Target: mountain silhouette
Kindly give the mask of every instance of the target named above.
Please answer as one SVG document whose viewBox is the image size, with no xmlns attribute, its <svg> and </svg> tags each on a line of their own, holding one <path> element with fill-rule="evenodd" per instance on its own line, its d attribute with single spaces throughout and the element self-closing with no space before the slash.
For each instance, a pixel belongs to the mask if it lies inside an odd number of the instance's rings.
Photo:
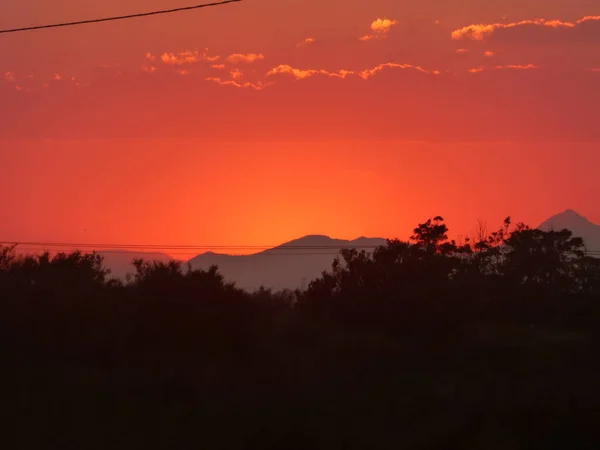
<svg viewBox="0 0 600 450">
<path fill-rule="evenodd" d="M 294 289 L 306 287 L 312 280 L 320 276 L 322 271 L 329 269 L 334 259 L 342 248 L 356 248 L 360 250 L 372 251 L 375 247 L 386 244 L 386 240 L 382 238 L 370 238 L 362 237 L 351 241 L 331 238 L 323 235 L 310 235 L 255 254 L 237 256 L 208 252 L 191 259 L 189 263 L 193 269 L 206 269 L 215 264 L 227 280 L 235 282 L 238 287 L 252 291 L 263 287 L 275 290 Z"/>
<path fill-rule="evenodd" d="M 573 236 L 583 238 L 587 250 L 591 252 L 600 252 L 600 225 L 594 224 L 585 217 L 571 209 L 567 210 L 552 217 L 543 222 L 538 228 L 544 231 L 569 229 L 573 232 Z"/>
<path fill-rule="evenodd" d="M 354 240 L 342 240 L 323 235 L 308 235 L 273 248 L 249 255 L 232 255 L 209 252 L 194 257 L 189 262 L 192 268 L 206 270 L 215 264 L 228 281 L 235 282 L 238 287 L 251 291 L 264 287 L 276 290 L 293 289 L 307 287 L 310 282 L 321 275 L 322 271 L 330 269 L 333 260 L 342 248 L 355 248 L 372 252 L 375 247 L 386 244 L 386 239 L 361 237 Z M 574 236 L 583 238 L 587 251 L 600 253 L 600 225 L 595 224 L 575 211 L 569 209 L 547 219 L 538 228 L 545 231 L 568 229 L 572 231 Z M 104 259 L 104 266 L 111 270 L 111 277 L 124 280 L 127 274 L 134 272 L 133 259 L 140 259 L 167 262 L 172 258 L 164 253 L 110 251 L 98 252 Z"/>
</svg>

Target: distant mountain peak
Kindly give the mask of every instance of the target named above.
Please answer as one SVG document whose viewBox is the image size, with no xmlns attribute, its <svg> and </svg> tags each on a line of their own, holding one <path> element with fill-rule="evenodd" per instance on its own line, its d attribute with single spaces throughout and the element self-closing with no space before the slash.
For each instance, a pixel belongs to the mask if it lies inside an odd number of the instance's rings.
<svg viewBox="0 0 600 450">
<path fill-rule="evenodd" d="M 302 237 L 285 243 L 280 246 L 283 247 L 288 246 L 307 245 L 321 245 L 329 243 L 334 240 L 330 237 L 325 235 L 307 235 Z"/>
<path fill-rule="evenodd" d="M 559 231 L 565 229 L 572 231 L 574 237 L 581 237 L 584 241 L 587 250 L 591 252 L 600 252 L 600 225 L 595 224 L 585 217 L 572 209 L 568 209 L 560 213 L 552 216 L 539 226 L 538 229 L 546 231 Z"/>
<path fill-rule="evenodd" d="M 551 217 L 541 224 L 538 228 L 543 229 L 550 229 L 565 228 L 570 229 L 580 227 L 592 227 L 597 226 L 590 221 L 584 216 L 572 209 L 566 209 L 566 210 Z"/>
<path fill-rule="evenodd" d="M 576 211 L 572 209 L 566 209 L 566 210 L 559 214 L 560 215 L 568 216 L 585 219 L 587 220 L 584 216 L 580 214 Z"/>
</svg>

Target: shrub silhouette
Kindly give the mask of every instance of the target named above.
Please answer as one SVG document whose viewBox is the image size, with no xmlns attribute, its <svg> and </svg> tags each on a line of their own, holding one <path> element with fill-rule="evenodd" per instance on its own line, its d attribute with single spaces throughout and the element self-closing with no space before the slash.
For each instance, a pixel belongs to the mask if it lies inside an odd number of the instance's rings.
<svg viewBox="0 0 600 450">
<path fill-rule="evenodd" d="M 448 239 L 449 230 L 440 216 L 417 225 L 409 241 L 392 240 L 371 252 L 343 249 L 330 268 L 303 291 L 273 292 L 264 288 L 249 294 L 226 281 L 215 266 L 205 271 L 192 270 L 179 262 L 134 261 L 135 274 L 129 283 L 111 281 L 99 255 L 78 253 L 22 257 L 12 248 L 0 249 L 0 354 L 5 364 L 0 385 L 4 387 L 2 407 L 8 432 L 20 448 L 300 448 L 355 449 L 536 448 L 595 448 L 597 433 L 592 419 L 600 403 L 597 351 L 600 316 L 600 262 L 585 255 L 582 241 L 567 230 L 545 232 L 506 220 L 499 229 L 459 244 Z"/>
</svg>

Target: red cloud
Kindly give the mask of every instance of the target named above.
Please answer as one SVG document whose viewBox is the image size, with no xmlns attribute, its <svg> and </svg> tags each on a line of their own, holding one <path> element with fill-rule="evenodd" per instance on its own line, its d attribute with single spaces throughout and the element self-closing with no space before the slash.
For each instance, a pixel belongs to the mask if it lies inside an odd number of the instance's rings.
<svg viewBox="0 0 600 450">
<path fill-rule="evenodd" d="M 240 80 L 242 77 L 243 79 L 244 74 L 241 70 L 237 69 L 233 69 L 230 73 L 233 80 Z"/>
<path fill-rule="evenodd" d="M 317 75 L 322 75 L 330 77 L 339 78 L 343 79 L 355 73 L 353 71 L 341 70 L 338 72 L 330 72 L 325 70 L 319 69 L 309 69 L 305 70 L 294 68 L 288 65 L 281 65 L 277 67 L 270 70 L 267 74 L 267 76 L 272 76 L 278 74 L 288 74 L 294 76 L 298 80 L 308 78 Z"/>
<path fill-rule="evenodd" d="M 373 32 L 380 33 L 385 33 L 389 32 L 390 29 L 397 24 L 396 20 L 383 19 L 377 18 L 371 25 L 371 29 Z"/>
<path fill-rule="evenodd" d="M 250 54 L 233 54 L 228 57 L 227 61 L 231 63 L 252 63 L 256 61 L 265 59 L 263 54 L 256 54 L 252 53 Z"/>
<path fill-rule="evenodd" d="M 389 68 L 404 69 L 410 69 L 418 71 L 423 73 L 430 74 L 438 75 L 441 73 L 437 70 L 431 71 L 427 70 L 421 67 L 410 64 L 387 63 L 383 63 L 373 68 L 369 69 L 363 71 L 358 74 L 360 78 L 366 80 Z"/>
<path fill-rule="evenodd" d="M 182 65 L 194 63 L 199 61 L 199 51 L 185 51 L 178 53 L 165 53 L 161 55 L 161 61 L 166 64 L 177 65 Z"/>
<path fill-rule="evenodd" d="M 467 71 L 470 73 L 479 73 L 484 71 L 486 69 L 483 67 L 479 67 L 475 68 L 472 68 Z"/>
<path fill-rule="evenodd" d="M 587 16 L 575 22 L 567 22 L 559 20 L 536 19 L 530 20 L 525 20 L 518 22 L 486 24 L 472 24 L 453 31 L 451 35 L 454 40 L 468 39 L 477 40 L 482 40 L 499 30 L 513 29 L 519 27 L 530 26 L 555 29 L 573 29 L 587 23 L 600 21 L 600 16 Z"/>
<path fill-rule="evenodd" d="M 5 80 L 12 83 L 16 82 L 16 78 L 13 72 L 5 72 L 3 76 Z"/>
<path fill-rule="evenodd" d="M 208 50 L 207 48 L 203 55 L 203 59 L 206 61 L 211 62 L 215 62 L 221 59 L 219 55 L 211 56 L 210 56 L 207 54 Z"/>
<path fill-rule="evenodd" d="M 492 57 L 496 54 L 494 52 L 490 51 L 485 51 L 484 54 L 485 57 Z"/>
<path fill-rule="evenodd" d="M 204 80 L 214 82 L 222 86 L 230 86 L 238 88 L 248 88 L 253 89 L 258 91 L 263 89 L 268 86 L 268 84 L 264 84 L 260 82 L 256 84 L 248 82 L 246 83 L 240 83 L 236 81 L 230 80 L 222 80 L 219 78 L 213 77 L 209 77 Z"/>
<path fill-rule="evenodd" d="M 288 74 L 300 80 L 320 75 L 340 79 L 345 79 L 351 76 L 357 76 L 363 80 L 367 80 L 388 68 L 407 69 L 411 69 L 428 74 L 439 75 L 440 71 L 435 70 L 431 71 L 418 66 L 408 64 L 388 63 L 384 63 L 375 67 L 358 72 L 347 70 L 341 70 L 337 72 L 333 72 L 321 69 L 300 69 L 294 68 L 288 65 L 281 65 L 270 70 L 266 76 L 272 76 L 278 74 Z"/>
<path fill-rule="evenodd" d="M 298 44 L 297 45 L 298 48 L 304 47 L 312 44 L 316 43 L 316 39 L 312 38 L 308 37 L 310 38 L 306 38 L 305 40 Z"/>
<path fill-rule="evenodd" d="M 384 37 L 390 30 L 394 26 L 398 23 L 396 20 L 384 19 L 379 18 L 372 22 L 370 28 L 372 33 L 359 38 L 362 41 L 367 41 Z"/>
<path fill-rule="evenodd" d="M 516 65 L 512 64 L 510 65 L 500 66 L 496 66 L 495 69 L 502 69 L 521 70 L 526 70 L 539 69 L 539 66 L 533 64 L 521 65 Z"/>
</svg>

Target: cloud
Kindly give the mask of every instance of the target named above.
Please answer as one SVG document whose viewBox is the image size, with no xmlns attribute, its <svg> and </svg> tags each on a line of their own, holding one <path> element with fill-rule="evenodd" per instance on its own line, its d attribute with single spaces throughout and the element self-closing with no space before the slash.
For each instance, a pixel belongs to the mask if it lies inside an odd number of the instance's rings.
<svg viewBox="0 0 600 450">
<path fill-rule="evenodd" d="M 233 80 L 239 80 L 243 78 L 244 74 L 241 70 L 238 69 L 234 69 L 230 71 L 231 76 Z"/>
<path fill-rule="evenodd" d="M 55 73 L 53 76 L 53 80 L 58 81 L 62 80 L 62 76 L 58 73 Z"/>
<path fill-rule="evenodd" d="M 271 76 L 279 74 L 284 74 L 291 75 L 297 80 L 301 80 L 316 76 L 323 76 L 340 79 L 345 79 L 351 76 L 356 76 L 364 80 L 368 80 L 386 69 L 409 69 L 428 74 L 439 75 L 441 72 L 437 70 L 428 70 L 421 67 L 410 64 L 384 63 L 377 66 L 358 72 L 342 69 L 337 72 L 333 72 L 321 69 L 301 69 L 295 68 L 289 65 L 281 65 L 270 70 L 266 76 Z"/>
<path fill-rule="evenodd" d="M 230 86 L 238 88 L 245 88 L 254 90 L 259 91 L 270 85 L 271 84 L 264 84 L 260 82 L 256 83 L 249 83 L 251 82 L 242 83 L 232 80 L 223 80 L 219 78 L 215 77 L 209 77 L 204 79 L 207 81 L 214 82 L 222 86 Z"/>
<path fill-rule="evenodd" d="M 383 19 L 377 18 L 371 25 L 371 30 L 376 33 L 385 33 L 389 32 L 391 28 L 397 24 L 396 20 Z"/>
<path fill-rule="evenodd" d="M 303 41 L 301 43 L 297 44 L 297 48 L 305 47 L 313 44 L 317 42 L 316 39 L 312 38 L 308 37 L 310 38 L 307 38 Z"/>
<path fill-rule="evenodd" d="M 494 52 L 490 51 L 485 51 L 483 55 L 486 57 L 492 57 L 496 54 Z"/>
<path fill-rule="evenodd" d="M 306 70 L 294 68 L 288 65 L 281 65 L 277 67 L 270 70 L 267 74 L 267 76 L 271 76 L 279 74 L 288 74 L 294 76 L 298 80 L 305 79 L 314 76 L 318 75 L 322 75 L 330 77 L 343 79 L 349 76 L 354 74 L 354 71 L 342 70 L 338 72 L 332 72 L 320 69 L 308 69 Z"/>
<path fill-rule="evenodd" d="M 219 70 L 222 70 L 226 68 L 227 67 L 223 64 L 215 64 L 211 65 L 211 68 Z"/>
<path fill-rule="evenodd" d="M 454 30 L 451 35 L 454 40 L 470 39 L 473 40 L 482 40 L 500 30 L 506 30 L 526 27 L 543 29 L 568 30 L 572 30 L 579 27 L 596 23 L 600 24 L 600 16 L 587 16 L 575 22 L 570 22 L 558 20 L 536 19 L 505 23 L 481 24 L 473 24 Z"/>
<path fill-rule="evenodd" d="M 370 24 L 371 33 L 359 38 L 359 40 L 364 41 L 369 41 L 375 39 L 385 38 L 387 33 L 390 31 L 393 26 L 397 25 L 398 22 L 396 20 L 384 19 L 379 18 L 374 21 Z"/>
<path fill-rule="evenodd" d="M 439 75 L 440 72 L 436 70 L 432 71 L 427 70 L 421 67 L 410 64 L 387 63 L 383 63 L 373 68 L 364 70 L 358 74 L 360 78 L 366 80 L 389 68 L 402 69 L 410 69 L 418 71 L 423 73 L 430 74 Z"/>
<path fill-rule="evenodd" d="M 179 74 L 183 76 L 189 75 L 190 73 L 190 71 L 185 69 L 180 69 L 176 72 Z"/>
<path fill-rule="evenodd" d="M 175 65 L 182 65 L 195 63 L 199 61 L 199 51 L 184 51 L 177 53 L 163 53 L 161 56 L 161 60 L 164 64 Z"/>
<path fill-rule="evenodd" d="M 234 64 L 239 63 L 252 63 L 265 58 L 263 54 L 249 53 L 251 54 L 233 54 L 228 57 L 227 61 Z"/>
<path fill-rule="evenodd" d="M 512 64 L 510 65 L 505 65 L 503 66 L 499 65 L 495 67 L 495 69 L 502 70 L 502 69 L 519 70 L 528 70 L 539 69 L 539 66 L 533 64 L 521 65 L 516 65 Z"/>
<path fill-rule="evenodd" d="M 211 62 L 215 62 L 220 60 L 220 56 L 219 55 L 211 56 L 208 55 L 208 50 L 207 48 L 203 54 L 203 59 L 206 61 Z"/>
<path fill-rule="evenodd" d="M 469 50 L 464 48 L 460 48 L 456 50 L 456 53 L 460 54 L 464 54 L 469 53 Z"/>
<path fill-rule="evenodd" d="M 147 73 L 154 73 L 157 69 L 156 67 L 152 66 L 143 66 L 142 65 L 141 70 Z"/>
<path fill-rule="evenodd" d="M 7 81 L 12 83 L 16 82 L 16 77 L 14 73 L 9 71 L 10 72 L 6 72 L 3 74 L 3 78 Z"/>
<path fill-rule="evenodd" d="M 156 56 L 152 54 L 149 52 L 148 52 L 145 57 L 150 61 L 154 62 L 156 60 Z"/>
<path fill-rule="evenodd" d="M 470 73 L 479 73 L 484 71 L 486 69 L 483 67 L 479 67 L 475 68 L 472 68 L 467 71 Z"/>
<path fill-rule="evenodd" d="M 368 41 L 379 38 L 375 35 L 366 35 L 364 36 L 359 38 L 360 41 Z"/>
</svg>

